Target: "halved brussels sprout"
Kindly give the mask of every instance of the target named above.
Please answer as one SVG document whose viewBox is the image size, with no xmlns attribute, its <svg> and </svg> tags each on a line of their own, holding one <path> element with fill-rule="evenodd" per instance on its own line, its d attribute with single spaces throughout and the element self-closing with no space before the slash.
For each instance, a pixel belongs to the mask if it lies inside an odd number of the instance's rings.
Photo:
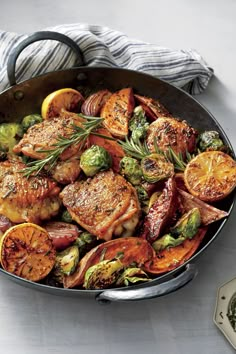
<svg viewBox="0 0 236 354">
<path fill-rule="evenodd" d="M 176 224 L 175 226 L 170 229 L 170 233 L 175 236 L 182 236 L 186 239 L 187 238 L 193 238 L 197 232 L 199 227 L 201 224 L 201 217 L 199 208 L 194 208 L 182 216 Z"/>
<path fill-rule="evenodd" d="M 146 133 L 148 129 L 149 125 L 149 124 L 146 119 L 145 113 L 142 107 L 143 106 L 138 106 L 134 109 L 133 113 L 134 113 L 132 117 L 129 122 L 129 129 L 132 133 L 131 132 L 131 137 L 135 143 L 142 139 L 146 137 Z"/>
<path fill-rule="evenodd" d="M 102 171 L 106 170 L 110 168 L 112 164 L 112 159 L 110 155 L 107 150 L 102 147 L 95 145 L 93 145 L 88 149 L 83 152 L 80 158 L 80 166 L 83 171 L 86 175 L 86 176 L 91 177 L 93 176 L 100 171 Z"/>
<path fill-rule="evenodd" d="M 72 245 L 74 246 L 69 247 L 63 251 L 57 254 L 56 258 L 55 267 L 56 270 L 63 274 L 68 275 L 72 274 L 74 272 L 77 265 L 79 261 L 79 249 L 76 245 Z"/>
<path fill-rule="evenodd" d="M 2 123 L 0 126 L 0 146 L 1 150 L 4 150 L 8 152 L 12 152 L 13 147 L 15 146 L 17 142 L 17 138 L 19 138 L 23 136 L 23 131 L 21 125 L 18 123 Z"/>
<path fill-rule="evenodd" d="M 141 161 L 141 167 L 144 179 L 148 182 L 150 183 L 154 183 L 164 179 L 166 179 L 174 175 L 174 165 L 166 160 L 166 158 L 161 154 L 154 153 L 144 157 Z"/>
<path fill-rule="evenodd" d="M 133 158 L 126 156 L 122 158 L 122 159 L 120 162 L 120 174 L 124 176 L 130 183 L 134 185 L 138 185 L 141 183 L 142 177 L 142 171 L 140 166 L 137 160 Z"/>
<path fill-rule="evenodd" d="M 25 116 L 22 120 L 21 124 L 22 124 L 23 131 L 26 132 L 30 127 L 43 121 L 42 117 L 40 116 L 42 115 L 36 114 L 32 114 Z"/>
<path fill-rule="evenodd" d="M 224 144 L 222 140 L 220 139 L 219 134 L 218 132 L 214 131 L 206 131 L 199 135 L 199 147 L 201 151 L 212 150 L 220 150 L 224 149 Z"/>
<path fill-rule="evenodd" d="M 86 272 L 83 286 L 87 289 L 102 289 L 107 288 L 114 284 L 117 280 L 121 272 L 124 268 L 124 266 L 119 259 L 115 259 L 117 260 L 105 260 L 89 268 Z"/>
<path fill-rule="evenodd" d="M 141 282 L 145 282 L 150 281 L 147 274 L 142 270 L 139 268 L 127 268 L 120 276 L 117 280 L 116 283 L 117 286 L 128 286 L 131 284 L 133 284 Z"/>
</svg>

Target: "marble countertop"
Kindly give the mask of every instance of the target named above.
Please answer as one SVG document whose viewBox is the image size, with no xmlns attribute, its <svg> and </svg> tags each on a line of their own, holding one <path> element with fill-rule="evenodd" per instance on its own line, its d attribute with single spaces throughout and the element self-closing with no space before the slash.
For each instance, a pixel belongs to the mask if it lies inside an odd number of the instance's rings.
<svg viewBox="0 0 236 354">
<path fill-rule="evenodd" d="M 236 276 L 236 220 L 234 210 L 229 220 L 217 239 L 195 263 L 200 273 L 190 284 L 178 291 L 167 296 L 146 301 L 131 303 L 113 303 L 108 306 L 101 306 L 91 299 L 81 298 L 76 299 L 53 296 L 22 287 L 1 276 L 0 283 L 0 351 L 5 354 L 50 354 L 101 353 L 105 354 L 132 353 L 138 354 L 149 353 L 182 354 L 211 354 L 234 353 L 234 351 L 213 323 L 213 317 L 217 288 L 222 284 Z M 124 32 L 129 36 L 168 47 L 186 49 L 195 47 L 215 70 L 215 76 L 211 81 L 207 90 L 196 98 L 210 110 L 220 123 L 236 149 L 236 86 L 235 82 L 236 36 L 236 2 L 232 0 L 197 0 L 169 0 L 165 1 L 155 0 L 142 1 L 138 0 L 122 0 L 115 2 L 103 0 L 88 0 L 84 3 L 77 0 L 42 0 L 38 1 L 28 0 L 1 0 L 0 25 L 2 30 L 21 32 L 32 32 L 55 24 L 82 22 L 105 25 Z"/>
</svg>

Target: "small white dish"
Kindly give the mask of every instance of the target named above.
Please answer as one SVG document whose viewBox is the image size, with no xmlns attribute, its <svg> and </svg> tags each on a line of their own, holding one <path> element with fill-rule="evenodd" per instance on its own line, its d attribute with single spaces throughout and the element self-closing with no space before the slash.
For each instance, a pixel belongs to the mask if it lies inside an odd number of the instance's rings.
<svg viewBox="0 0 236 354">
<path fill-rule="evenodd" d="M 215 311 L 213 320 L 215 324 L 221 331 L 233 347 L 236 349 L 236 333 L 233 328 L 229 320 L 227 315 L 228 313 L 229 306 L 233 297 L 236 297 L 236 278 L 235 278 L 224 284 L 218 289 Z"/>
</svg>

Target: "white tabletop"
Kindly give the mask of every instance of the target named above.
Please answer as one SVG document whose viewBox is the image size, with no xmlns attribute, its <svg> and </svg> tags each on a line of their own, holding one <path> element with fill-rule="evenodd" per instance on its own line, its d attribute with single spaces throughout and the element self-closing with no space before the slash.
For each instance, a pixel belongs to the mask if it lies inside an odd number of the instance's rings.
<svg viewBox="0 0 236 354">
<path fill-rule="evenodd" d="M 94 300 L 81 298 L 75 299 L 52 296 L 22 287 L 1 276 L 0 281 L 0 353 L 9 354 L 60 354 L 91 353 L 116 354 L 121 353 L 210 354 L 234 353 L 234 351 L 212 322 L 217 288 L 236 275 L 236 218 L 232 216 L 217 239 L 195 263 L 199 271 L 197 278 L 184 288 L 168 296 L 147 301 L 132 303 L 114 303 L 108 306 L 100 306 Z M 215 70 L 215 75 L 205 93 L 197 97 L 215 116 L 224 128 L 235 148 L 236 144 L 236 92 L 235 71 L 236 47 L 236 2 L 232 0 L 161 0 L 121 0 L 117 1 L 103 0 L 88 0 L 84 1 L 74 0 L 0 0 L 0 26 L 2 30 L 21 32 L 31 32 L 57 24 L 82 22 L 105 25 L 124 32 L 132 37 L 173 48 L 196 48 Z"/>
</svg>

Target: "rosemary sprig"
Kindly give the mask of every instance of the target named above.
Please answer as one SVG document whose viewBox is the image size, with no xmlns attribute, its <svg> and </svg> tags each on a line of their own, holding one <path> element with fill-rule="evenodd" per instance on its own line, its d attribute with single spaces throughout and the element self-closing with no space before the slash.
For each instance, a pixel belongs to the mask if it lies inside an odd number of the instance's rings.
<svg viewBox="0 0 236 354">
<path fill-rule="evenodd" d="M 80 126 L 72 125 L 72 132 L 70 136 L 64 137 L 59 135 L 56 143 L 51 146 L 55 147 L 53 149 L 45 150 L 41 149 L 36 152 L 47 153 L 46 157 L 40 160 L 30 161 L 32 162 L 27 163 L 27 167 L 22 170 L 23 176 L 28 177 L 33 174 L 36 176 L 47 166 L 47 171 L 50 171 L 55 165 L 60 156 L 66 149 L 72 145 L 76 144 L 81 143 L 80 150 L 83 149 L 87 139 L 91 134 L 110 140 L 114 140 L 113 138 L 102 134 L 96 133 L 96 131 L 102 124 L 103 118 L 85 116 L 81 114 L 78 115 L 87 120 Z"/>
<path fill-rule="evenodd" d="M 186 161 L 184 158 L 182 154 L 180 153 L 175 153 L 173 149 L 169 146 L 168 151 L 163 151 L 158 147 L 156 139 L 154 139 L 154 147 L 155 153 L 164 155 L 167 161 L 168 161 L 174 165 L 175 170 L 180 171 L 184 171 L 188 162 L 196 155 L 192 155 L 188 152 L 186 152 Z M 127 137 L 125 141 L 119 141 L 119 143 L 122 147 L 125 152 L 130 156 L 140 160 L 146 156 L 150 155 L 151 153 L 145 141 L 142 144 L 139 139 L 136 143 L 131 137 L 129 140 Z"/>
</svg>

